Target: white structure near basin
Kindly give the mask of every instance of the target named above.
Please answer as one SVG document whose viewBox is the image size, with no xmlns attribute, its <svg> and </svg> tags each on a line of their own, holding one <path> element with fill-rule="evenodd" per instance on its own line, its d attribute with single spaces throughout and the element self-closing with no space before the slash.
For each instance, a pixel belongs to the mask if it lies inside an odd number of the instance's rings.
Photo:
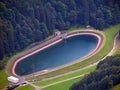
<svg viewBox="0 0 120 90">
<path fill-rule="evenodd" d="M 54 34 L 58 36 L 62 35 L 61 34 L 61 32 L 60 31 L 56 29 L 55 31 L 54 29 Z"/>
<path fill-rule="evenodd" d="M 8 82 L 9 81 L 13 83 L 18 83 L 19 81 L 19 79 L 13 76 L 9 76 L 8 78 Z"/>
</svg>

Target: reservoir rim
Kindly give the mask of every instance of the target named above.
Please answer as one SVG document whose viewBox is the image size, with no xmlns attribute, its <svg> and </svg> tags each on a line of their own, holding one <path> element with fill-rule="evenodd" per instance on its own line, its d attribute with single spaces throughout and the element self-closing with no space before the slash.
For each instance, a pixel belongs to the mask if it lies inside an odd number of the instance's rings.
<svg viewBox="0 0 120 90">
<path fill-rule="evenodd" d="M 89 58 L 90 57 L 98 50 L 102 43 L 103 39 L 103 35 L 99 33 L 92 31 L 78 31 L 76 32 L 72 32 L 67 34 L 66 38 L 68 38 L 79 35 L 86 35 L 95 36 L 98 40 L 98 42 L 95 49 L 88 54 L 83 57 L 82 58 L 78 60 L 73 61 L 72 63 L 59 66 L 58 67 L 59 67 L 63 66 L 61 67 L 76 63 L 77 62 L 81 60 L 82 59 L 83 60 L 85 59 L 83 58 Z M 52 46 L 62 41 L 63 39 L 64 38 L 60 37 L 55 40 L 47 44 L 32 51 L 31 51 L 26 54 L 20 56 L 14 60 L 11 67 L 10 68 L 10 74 L 15 75 L 13 76 L 18 76 L 20 75 L 16 74 L 15 69 L 18 63 L 24 59 L 30 56 L 43 50 L 50 47 L 51 46 Z M 56 70 L 57 68 L 57 67 L 55 68 Z M 53 71 L 52 68 L 51 71 Z M 23 74 L 22 76 L 24 76 Z"/>
</svg>

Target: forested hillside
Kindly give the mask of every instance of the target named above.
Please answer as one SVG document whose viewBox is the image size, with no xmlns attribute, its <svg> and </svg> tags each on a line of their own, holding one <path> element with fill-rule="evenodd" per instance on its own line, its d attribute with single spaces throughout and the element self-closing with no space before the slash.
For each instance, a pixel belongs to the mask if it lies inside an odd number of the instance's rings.
<svg viewBox="0 0 120 90">
<path fill-rule="evenodd" d="M 112 57 L 109 57 L 102 61 L 98 64 L 96 70 L 93 72 L 92 72 L 86 76 L 79 82 L 73 85 L 70 89 L 71 90 L 108 90 L 114 86 L 120 83 L 120 56 L 116 56 Z"/>
<path fill-rule="evenodd" d="M 83 26 L 90 25 L 95 28 L 100 29 L 101 29 L 111 26 L 109 25 L 114 25 L 120 23 L 120 0 L 0 0 L 0 60 L 2 60 L 5 55 L 10 56 L 17 52 L 22 50 L 27 46 L 34 42 L 43 40 L 44 39 L 48 36 L 52 34 L 55 29 L 64 30 L 66 30 L 73 26 Z"/>
</svg>

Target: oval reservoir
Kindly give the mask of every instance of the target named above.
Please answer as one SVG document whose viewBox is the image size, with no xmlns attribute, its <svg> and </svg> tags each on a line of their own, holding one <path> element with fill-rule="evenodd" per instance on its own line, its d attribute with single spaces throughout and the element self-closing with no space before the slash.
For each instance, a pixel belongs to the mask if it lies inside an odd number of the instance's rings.
<svg viewBox="0 0 120 90">
<path fill-rule="evenodd" d="M 88 54 L 96 48 L 98 42 L 98 38 L 94 36 L 90 35 L 77 35 L 79 36 L 74 36 L 67 39 L 63 40 L 60 42 L 50 47 L 35 54 L 26 58 L 18 63 L 16 67 L 15 68 L 15 73 L 19 75 L 24 75 L 31 74 L 31 73 L 43 70 L 48 69 L 54 68 L 62 65 L 67 64 L 83 57 Z"/>
</svg>

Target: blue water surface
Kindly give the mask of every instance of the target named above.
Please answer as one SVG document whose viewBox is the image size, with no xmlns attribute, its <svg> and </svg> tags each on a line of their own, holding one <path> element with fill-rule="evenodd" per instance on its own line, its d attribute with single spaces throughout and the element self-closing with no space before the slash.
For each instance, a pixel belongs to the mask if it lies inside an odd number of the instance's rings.
<svg viewBox="0 0 120 90">
<path fill-rule="evenodd" d="M 93 50 L 94 50 L 97 44 L 98 40 L 96 37 L 89 35 L 77 35 L 79 36 L 75 36 L 64 40 L 59 43 L 48 48 L 33 55 L 27 58 L 26 58 L 18 63 L 15 69 L 15 72 L 19 75 L 25 75 L 33 73 L 31 72 L 36 72 L 42 70 L 53 68 L 66 64 L 67 64 L 76 60 L 83 57 L 88 54 Z"/>
</svg>

